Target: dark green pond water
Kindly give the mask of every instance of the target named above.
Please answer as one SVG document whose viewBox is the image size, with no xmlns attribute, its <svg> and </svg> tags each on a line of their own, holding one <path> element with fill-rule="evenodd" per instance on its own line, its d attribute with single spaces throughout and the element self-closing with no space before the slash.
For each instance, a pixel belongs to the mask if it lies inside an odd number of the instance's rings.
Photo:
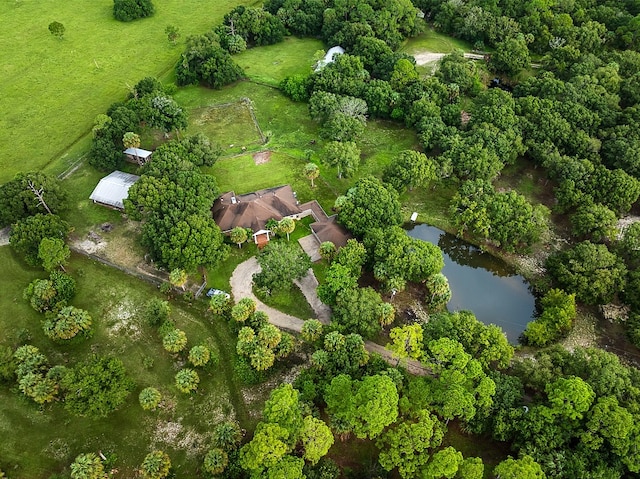
<svg viewBox="0 0 640 479">
<path fill-rule="evenodd" d="M 475 314 L 476 318 L 486 324 L 495 324 L 501 327 L 512 344 L 516 344 L 520 335 L 526 327 L 527 323 L 533 319 L 535 308 L 535 299 L 529 289 L 528 284 L 522 276 L 518 275 L 503 261 L 456 237 L 434 227 L 422 224 L 413 226 L 408 232 L 411 237 L 418 238 L 438 245 L 444 253 L 444 267 L 442 272 L 448 279 L 452 293 L 452 298 L 448 304 L 449 311 L 470 310 Z"/>
</svg>

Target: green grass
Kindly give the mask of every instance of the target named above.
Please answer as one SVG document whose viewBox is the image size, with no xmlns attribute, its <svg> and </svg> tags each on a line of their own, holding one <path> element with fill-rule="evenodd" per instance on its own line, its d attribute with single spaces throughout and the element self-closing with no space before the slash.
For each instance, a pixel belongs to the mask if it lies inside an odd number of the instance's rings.
<svg viewBox="0 0 640 479">
<path fill-rule="evenodd" d="M 413 55 L 422 52 L 449 53 L 457 49 L 463 50 L 467 52 L 472 50 L 471 46 L 468 42 L 458 39 L 453 38 L 437 32 L 432 27 L 427 27 L 423 33 L 415 37 L 406 40 L 400 50 L 401 52 Z"/>
<path fill-rule="evenodd" d="M 316 51 L 326 49 L 320 40 L 308 38 L 287 37 L 283 42 L 273 45 L 257 48 L 249 49 L 235 56 L 234 60 L 244 69 L 245 73 L 251 80 L 277 86 L 285 77 L 298 74 L 308 74 L 312 72 L 313 58 Z"/>
<path fill-rule="evenodd" d="M 233 373 L 234 338 L 225 321 L 206 315 L 200 310 L 201 306 L 189 307 L 179 302 L 172 302 L 172 318 L 178 327 L 185 331 L 189 340 L 188 346 L 205 343 L 220 357 L 219 366 L 198 371 L 202 380 L 196 394 L 189 396 L 179 393 L 173 384 L 179 361 L 164 350 L 156 330 L 146 325 L 140 318 L 141 306 L 150 298 L 159 294 L 157 288 L 102 265 L 77 256 L 72 258 L 69 268 L 78 283 L 78 291 L 73 304 L 90 312 L 94 320 L 94 334 L 91 339 L 74 341 L 68 344 L 54 344 L 43 335 L 40 324 L 42 317 L 33 311 L 21 297 L 22 290 L 33 278 L 45 276 L 41 271 L 29 269 L 14 257 L 9 247 L 1 247 L 0 264 L 2 268 L 0 305 L 4 313 L 0 325 L 4 345 L 16 346 L 19 342 L 17 336 L 32 337 L 28 342 L 39 347 L 52 364 L 71 366 L 92 354 L 115 355 L 122 359 L 129 374 L 137 385 L 122 409 L 103 419 L 80 418 L 69 414 L 60 402 L 40 409 L 13 388 L 0 387 L 0 455 L 3 469 L 20 478 L 43 478 L 68 466 L 78 453 L 99 450 L 117 455 L 117 465 L 124 477 L 129 477 L 152 447 L 162 448 L 168 452 L 176 469 L 182 477 L 195 477 L 201 454 L 187 454 L 188 447 L 177 443 L 187 437 L 198 438 L 206 447 L 212 427 L 223 418 L 237 417 L 244 427 L 251 428 L 255 421 L 249 417 Z M 168 401 L 166 407 L 154 412 L 144 412 L 137 403 L 137 394 L 146 386 L 157 386 Z M 160 432 L 170 422 L 180 424 L 181 429 L 175 440 L 167 441 L 167 435 Z"/>
<path fill-rule="evenodd" d="M 238 101 L 229 103 L 193 109 L 189 113 L 189 134 L 202 133 L 224 149 L 236 147 L 244 147 L 262 144 L 262 138 L 255 122 L 252 117 L 250 107 L 246 102 Z"/>
<path fill-rule="evenodd" d="M 301 291 L 297 286 L 293 285 L 290 290 L 280 290 L 272 291 L 271 295 L 263 295 L 254 287 L 254 294 L 263 302 L 267 305 L 272 307 L 284 313 L 304 320 L 314 318 L 315 314 Z"/>
<path fill-rule="evenodd" d="M 217 24 L 225 13 L 237 5 L 255 3 L 250 0 L 226 0 L 204 4 L 199 0 L 165 0 L 156 3 L 156 14 L 152 17 L 128 23 L 119 22 L 112 18 L 112 0 L 83 1 L 79 0 L 58 1 L 6 0 L 0 7 L 4 28 L 0 41 L 0 72 L 2 79 L 0 86 L 0 145 L 3 145 L 0 182 L 8 181 L 19 171 L 48 169 L 59 173 L 77 158 L 78 152 L 64 156 L 77 141 L 84 141 L 96 115 L 104 112 L 112 102 L 121 100 L 136 82 L 146 76 L 160 76 L 172 69 L 182 50 L 186 36 L 201 33 Z M 163 30 L 170 24 L 178 26 L 182 35 L 177 45 L 171 46 Z M 66 32 L 62 40 L 51 35 L 46 26 L 54 20 L 65 24 Z"/>
</svg>

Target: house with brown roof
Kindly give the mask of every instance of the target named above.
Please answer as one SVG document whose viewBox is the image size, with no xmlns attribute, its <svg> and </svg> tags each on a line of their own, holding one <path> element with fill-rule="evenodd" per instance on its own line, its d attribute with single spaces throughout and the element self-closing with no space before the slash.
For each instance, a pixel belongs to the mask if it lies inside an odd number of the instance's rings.
<svg viewBox="0 0 640 479">
<path fill-rule="evenodd" d="M 311 215 L 316 220 L 311 226 L 312 232 L 318 241 L 332 241 L 338 247 L 343 246 L 350 237 L 349 233 L 340 225 L 335 222 L 335 217 L 329 218 L 316 200 L 300 204 L 290 185 L 284 185 L 265 189 L 237 196 L 233 191 L 221 195 L 214 203 L 211 211 L 215 222 L 226 235 L 235 227 L 250 228 L 253 232 L 253 242 L 260 247 L 265 245 L 273 234 L 266 226 L 267 222 L 272 219 L 278 221 L 284 218 L 290 218 L 298 220 Z"/>
</svg>

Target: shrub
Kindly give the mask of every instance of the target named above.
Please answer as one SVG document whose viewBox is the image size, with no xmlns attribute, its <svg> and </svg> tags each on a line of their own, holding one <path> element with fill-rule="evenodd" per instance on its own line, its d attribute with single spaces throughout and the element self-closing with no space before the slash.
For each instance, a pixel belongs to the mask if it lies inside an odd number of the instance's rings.
<svg viewBox="0 0 640 479">
<path fill-rule="evenodd" d="M 170 313 L 170 307 L 168 302 L 157 298 L 153 298 L 146 303 L 144 308 L 143 315 L 145 322 L 151 326 L 158 326 L 165 322 L 168 318 Z"/>
<path fill-rule="evenodd" d="M 154 12 L 154 7 L 151 0 L 114 0 L 113 14 L 115 19 L 121 21 L 126 22 L 151 16 Z"/>
<path fill-rule="evenodd" d="M 163 346 L 168 352 L 173 353 L 177 353 L 181 351 L 186 347 L 187 341 L 186 333 L 183 331 L 178 329 L 174 329 L 163 336 Z"/>
<path fill-rule="evenodd" d="M 186 394 L 188 394 L 196 390 L 198 386 L 199 382 L 199 377 L 196 371 L 186 368 L 181 370 L 176 374 L 175 379 L 175 383 L 178 390 Z"/>
<path fill-rule="evenodd" d="M 205 366 L 210 361 L 211 357 L 210 351 L 207 347 L 202 345 L 192 347 L 189 353 L 189 360 L 195 367 L 201 366 Z"/>
<path fill-rule="evenodd" d="M 161 393 L 155 388 L 151 387 L 147 387 L 140 392 L 139 397 L 139 402 L 141 406 L 144 410 L 152 410 L 156 409 L 162 398 Z"/>
</svg>

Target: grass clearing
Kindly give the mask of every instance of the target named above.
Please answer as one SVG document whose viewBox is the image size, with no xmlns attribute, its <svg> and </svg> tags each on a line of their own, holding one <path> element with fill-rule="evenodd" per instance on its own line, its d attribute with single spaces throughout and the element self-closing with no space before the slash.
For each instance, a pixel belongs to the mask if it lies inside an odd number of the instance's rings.
<svg viewBox="0 0 640 479">
<path fill-rule="evenodd" d="M 55 344 L 46 338 L 40 327 L 41 315 L 35 313 L 21 297 L 22 290 L 33 278 L 45 276 L 42 271 L 28 268 L 14 257 L 9 246 L 0 249 L 0 264 L 4 273 L 0 278 L 3 294 L 0 298 L 0 304 L 6 313 L 0 321 L 3 343 L 13 346 L 20 344 L 17 335 L 40 348 L 52 364 L 72 365 L 94 353 L 119 356 L 136 385 L 125 406 L 105 419 L 80 418 L 70 415 L 59 402 L 41 409 L 26 399 L 13 388 L 0 388 L 0 453 L 3 469 L 11 471 L 13 476 L 24 478 L 41 478 L 62 470 L 81 452 L 101 450 L 105 454 L 116 453 L 120 477 L 130 477 L 151 448 L 162 448 L 168 452 L 177 471 L 184 477 L 195 477 L 213 425 L 225 418 L 237 418 L 244 427 L 251 427 L 254 422 L 245 408 L 233 370 L 234 338 L 225 321 L 203 313 L 201 306 L 190 307 L 179 302 L 172 302 L 172 318 L 178 327 L 186 332 L 191 347 L 197 344 L 206 344 L 220 357 L 220 365 L 199 371 L 201 382 L 196 394 L 189 396 L 179 393 L 173 384 L 175 372 L 183 365 L 183 360 L 165 352 L 157 332 L 140 319 L 141 308 L 148 299 L 159 294 L 156 288 L 98 263 L 73 255 L 69 269 L 78 282 L 78 292 L 72 304 L 90 312 L 94 320 L 94 334 L 91 339 L 74 341 L 69 344 Z M 144 412 L 138 404 L 137 395 L 146 386 L 157 386 L 166 398 L 157 412 Z M 255 404 L 258 411 L 262 404 Z"/>
<path fill-rule="evenodd" d="M 189 113 L 189 134 L 202 133 L 215 143 L 222 146 L 223 150 L 235 148 L 240 148 L 262 144 L 262 134 L 252 116 L 250 103 L 240 100 L 235 102 L 193 109 Z"/>
<path fill-rule="evenodd" d="M 294 284 L 290 290 L 273 290 L 270 295 L 263 294 L 254 286 L 253 291 L 257 298 L 264 303 L 284 313 L 304 320 L 312 318 L 316 316 L 300 289 Z"/>
<path fill-rule="evenodd" d="M 111 103 L 122 99 L 132 86 L 144 76 L 160 76 L 172 69 L 182 51 L 186 36 L 201 33 L 219 23 L 225 13 L 237 5 L 253 5 L 252 0 L 226 0 L 204 4 L 199 0 L 164 0 L 158 3 L 154 17 L 126 23 L 117 21 L 112 17 L 112 0 L 83 1 L 22 0 L 4 2 L 1 8 L 5 32 L 0 38 L 0 71 L 3 80 L 0 84 L 0 145 L 4 145 L 5 160 L 1 165 L 0 182 L 8 181 L 19 171 L 41 170 L 47 167 L 64 170 L 69 164 L 60 159 L 77 142 L 86 143 L 85 136 L 92 126 L 95 116 L 104 112 Z M 172 46 L 163 31 L 169 23 L 179 27 L 181 35 L 178 45 Z M 61 22 L 67 28 L 63 40 L 52 36 L 46 27 L 53 20 Z M 73 162 L 76 157 L 71 153 L 66 159 Z"/>
<path fill-rule="evenodd" d="M 234 60 L 244 69 L 245 73 L 251 80 L 262 83 L 277 86 L 285 77 L 298 74 L 308 74 L 312 72 L 313 58 L 317 50 L 325 50 L 325 46 L 320 40 L 309 38 L 286 37 L 284 41 L 277 44 L 256 48 L 248 49 L 241 53 L 234 56 Z"/>
<path fill-rule="evenodd" d="M 424 32 L 417 36 L 406 40 L 400 49 L 401 52 L 413 55 L 421 52 L 446 53 L 450 53 L 455 50 L 459 49 L 467 52 L 472 50 L 472 46 L 468 42 L 450 37 L 435 31 L 432 27 L 426 26 Z"/>
</svg>

